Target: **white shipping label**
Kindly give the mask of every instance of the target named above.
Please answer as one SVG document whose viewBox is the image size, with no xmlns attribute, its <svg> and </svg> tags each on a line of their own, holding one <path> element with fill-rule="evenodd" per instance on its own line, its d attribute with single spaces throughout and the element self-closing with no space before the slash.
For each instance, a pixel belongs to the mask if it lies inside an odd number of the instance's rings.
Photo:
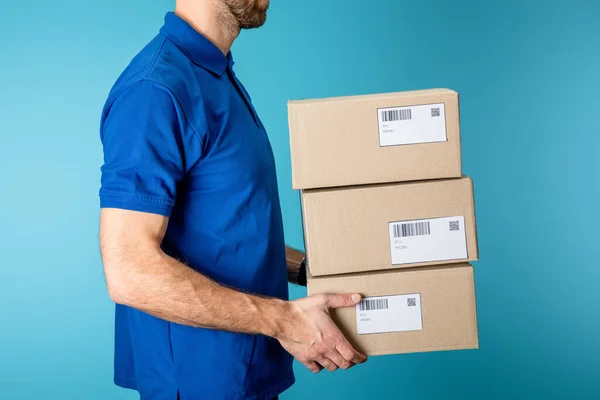
<svg viewBox="0 0 600 400">
<path fill-rule="evenodd" d="M 467 259 L 467 247 L 464 218 L 463 216 L 406 221 L 389 223 L 389 230 L 391 250 L 391 261 L 393 265 L 413 263 L 430 262 L 461 259 Z"/>
<path fill-rule="evenodd" d="M 378 109 L 379 132 L 380 146 L 390 146 L 437 142 L 443 142 L 447 140 L 446 126 L 445 103 L 434 104 L 402 107 L 386 108 Z"/>
<path fill-rule="evenodd" d="M 357 326 L 357 334 L 363 334 L 385 333 L 394 332 L 418 331 L 423 329 L 422 317 L 421 294 L 410 294 L 408 295 L 385 296 L 379 297 L 369 297 L 364 299 L 356 306 Z"/>
</svg>

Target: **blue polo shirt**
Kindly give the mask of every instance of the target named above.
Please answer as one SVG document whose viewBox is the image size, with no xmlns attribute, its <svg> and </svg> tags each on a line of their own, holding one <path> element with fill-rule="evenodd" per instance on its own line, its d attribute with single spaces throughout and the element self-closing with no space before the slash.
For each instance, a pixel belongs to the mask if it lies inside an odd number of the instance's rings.
<svg viewBox="0 0 600 400">
<path fill-rule="evenodd" d="M 231 54 L 226 56 L 213 44 L 173 13 L 168 13 L 161 31 L 132 61 L 113 87 L 102 114 L 101 137 L 104 151 L 100 195 L 101 207 L 127 209 L 171 217 L 162 246 L 166 253 L 216 281 L 243 291 L 284 299 L 288 298 L 284 237 L 273 153 L 265 129 L 252 105 L 250 97 L 234 74 Z M 270 400 L 293 384 L 292 358 L 275 340 L 269 337 L 195 328 L 168 322 L 131 308 L 116 305 L 115 363 L 115 384 L 139 391 L 143 400 L 245 399 Z"/>
</svg>

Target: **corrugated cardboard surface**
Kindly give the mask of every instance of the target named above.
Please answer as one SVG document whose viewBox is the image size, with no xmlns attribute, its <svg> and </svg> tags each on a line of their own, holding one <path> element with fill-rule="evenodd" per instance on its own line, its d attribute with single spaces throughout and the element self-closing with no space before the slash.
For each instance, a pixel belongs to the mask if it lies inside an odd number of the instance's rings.
<svg viewBox="0 0 600 400">
<path fill-rule="evenodd" d="M 308 294 L 359 293 L 366 297 L 389 295 L 421 293 L 423 331 L 384 333 L 357 335 L 356 307 L 332 310 L 332 317 L 350 342 L 359 350 L 369 355 L 376 355 L 478 348 L 478 336 L 473 267 L 467 263 L 445 267 L 433 267 L 372 273 L 310 278 L 308 284 Z"/>
<path fill-rule="evenodd" d="M 461 172 L 460 125 L 458 93 L 447 89 L 434 89 L 419 91 L 310 100 L 289 101 L 288 106 L 293 184 L 294 189 L 314 188 L 459 177 Z M 379 141 L 378 108 L 420 105 L 445 102 L 447 142 L 442 142 L 381 147 Z"/>
<path fill-rule="evenodd" d="M 474 261 L 478 259 L 478 251 L 472 179 L 464 178 L 408 183 L 375 185 L 343 188 L 307 190 L 302 191 L 302 205 L 305 239 L 305 244 L 310 271 L 313 276 L 318 276 L 413 267 L 458 262 Z M 442 261 L 425 263 L 393 265 L 391 261 L 389 222 L 430 218 L 449 217 L 464 216 L 467 242 L 467 259 Z"/>
</svg>

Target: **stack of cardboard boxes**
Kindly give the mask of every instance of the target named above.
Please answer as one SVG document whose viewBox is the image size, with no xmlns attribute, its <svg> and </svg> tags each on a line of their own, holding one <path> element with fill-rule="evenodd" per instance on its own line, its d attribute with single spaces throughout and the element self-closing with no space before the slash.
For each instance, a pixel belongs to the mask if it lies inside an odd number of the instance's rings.
<svg viewBox="0 0 600 400">
<path fill-rule="evenodd" d="M 421 91 L 310 100 L 290 101 L 288 105 L 292 160 L 293 188 L 301 191 L 305 244 L 309 269 L 308 293 L 361 293 L 364 300 L 354 308 L 332 310 L 332 316 L 349 341 L 358 349 L 368 355 L 478 348 L 478 340 L 473 268 L 468 262 L 478 260 L 478 255 L 473 186 L 471 179 L 462 175 L 458 94 L 447 88 Z"/>
</svg>

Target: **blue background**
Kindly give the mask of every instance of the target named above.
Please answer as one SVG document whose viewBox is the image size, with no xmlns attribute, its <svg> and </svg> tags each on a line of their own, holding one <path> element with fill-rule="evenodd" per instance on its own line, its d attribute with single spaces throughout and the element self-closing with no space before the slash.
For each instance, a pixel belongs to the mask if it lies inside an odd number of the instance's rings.
<svg viewBox="0 0 600 400">
<path fill-rule="evenodd" d="M 599 266 L 600 140 L 600 1 L 473 1 L 417 0 L 411 1 L 274 0 L 266 27 L 243 33 L 234 47 L 237 73 L 249 90 L 269 132 L 276 154 L 288 244 L 303 246 L 298 196 L 291 188 L 286 103 L 288 99 L 372 93 L 447 86 L 461 93 L 463 168 L 475 181 L 481 260 L 476 267 L 481 350 L 374 357 L 367 364 L 346 372 L 311 374 L 297 365 L 297 383 L 282 399 L 404 399 L 583 399 L 600 398 L 600 270 Z M 100 112 L 109 88 L 133 55 L 156 33 L 173 2 L 164 0 L 44 1 L 2 1 L 0 17 L 0 399 L 135 399 L 135 394 L 112 386 L 112 306 L 106 293 L 97 244 L 99 168 L 103 159 L 97 130 Z M 302 289 L 292 288 L 293 297 L 306 295 Z"/>
</svg>

